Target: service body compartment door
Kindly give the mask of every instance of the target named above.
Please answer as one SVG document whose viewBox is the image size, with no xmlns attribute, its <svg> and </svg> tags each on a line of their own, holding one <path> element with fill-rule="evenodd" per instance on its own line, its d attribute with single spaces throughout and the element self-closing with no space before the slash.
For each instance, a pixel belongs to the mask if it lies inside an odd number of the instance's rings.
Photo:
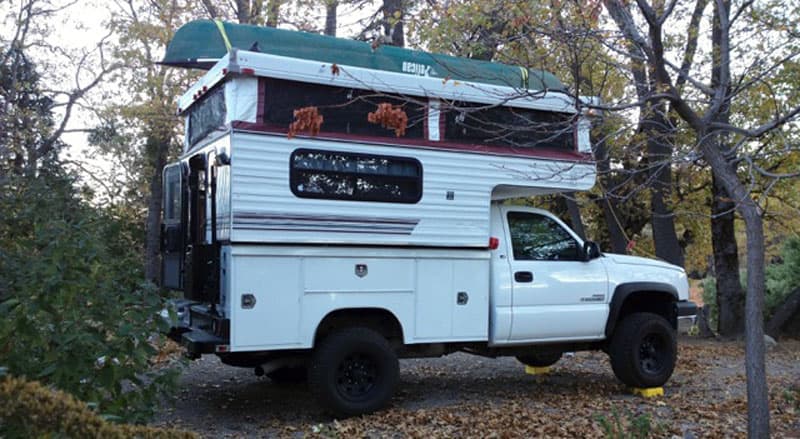
<svg viewBox="0 0 800 439">
<path fill-rule="evenodd" d="M 581 260 L 580 243 L 561 222 L 540 213 L 504 210 L 512 249 L 510 260 L 513 293 L 511 342 L 534 341 L 586 340 L 602 338 L 608 313 L 608 281 L 605 266 L 599 258 L 588 261 Z"/>
<path fill-rule="evenodd" d="M 184 215 L 185 205 L 181 163 L 165 167 L 163 174 L 163 196 L 161 236 L 162 266 L 162 286 L 166 288 L 181 290 L 183 286 L 183 263 L 185 247 Z"/>
<path fill-rule="evenodd" d="M 231 319 L 231 351 L 246 351 L 300 347 L 299 333 L 301 321 L 300 295 L 302 258 L 285 255 L 270 255 L 251 247 L 233 247 L 231 270 L 232 293 L 230 297 Z"/>
</svg>

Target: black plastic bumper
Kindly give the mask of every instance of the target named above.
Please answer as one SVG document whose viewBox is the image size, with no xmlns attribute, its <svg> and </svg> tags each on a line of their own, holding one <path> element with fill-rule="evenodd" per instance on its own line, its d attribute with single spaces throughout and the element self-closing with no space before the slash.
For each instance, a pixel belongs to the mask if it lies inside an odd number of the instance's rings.
<svg viewBox="0 0 800 439">
<path fill-rule="evenodd" d="M 229 344 L 230 324 L 229 320 L 213 314 L 203 305 L 190 306 L 188 318 L 183 325 L 171 328 L 168 337 L 185 346 L 187 351 L 187 355 L 191 358 L 198 358 L 203 354 L 219 352 L 225 352 Z"/>
<path fill-rule="evenodd" d="M 680 301 L 675 304 L 676 308 L 676 313 L 678 318 L 683 318 L 692 317 L 696 316 L 697 312 L 697 306 L 694 302 L 688 301 Z"/>
</svg>

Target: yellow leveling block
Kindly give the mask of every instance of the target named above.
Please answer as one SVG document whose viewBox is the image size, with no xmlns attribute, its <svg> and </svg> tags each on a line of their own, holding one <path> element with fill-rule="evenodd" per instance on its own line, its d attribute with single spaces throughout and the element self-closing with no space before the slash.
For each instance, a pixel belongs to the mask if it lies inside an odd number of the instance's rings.
<svg viewBox="0 0 800 439">
<path fill-rule="evenodd" d="M 657 387 L 653 388 L 632 388 L 631 390 L 634 395 L 639 395 L 645 398 L 651 398 L 665 395 L 664 394 L 663 387 Z"/>
<path fill-rule="evenodd" d="M 548 374 L 551 370 L 550 366 L 546 367 L 534 367 L 525 365 L 525 372 L 526 374 L 535 375 L 543 375 Z"/>
</svg>

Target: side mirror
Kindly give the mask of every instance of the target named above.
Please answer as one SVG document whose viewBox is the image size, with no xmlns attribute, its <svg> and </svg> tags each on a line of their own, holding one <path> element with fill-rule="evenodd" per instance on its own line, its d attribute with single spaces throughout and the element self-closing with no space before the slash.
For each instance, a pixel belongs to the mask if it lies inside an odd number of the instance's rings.
<svg viewBox="0 0 800 439">
<path fill-rule="evenodd" d="M 582 254 L 584 263 L 594 259 L 600 257 L 601 253 L 599 247 L 597 243 L 592 241 L 585 241 L 583 245 Z"/>
</svg>

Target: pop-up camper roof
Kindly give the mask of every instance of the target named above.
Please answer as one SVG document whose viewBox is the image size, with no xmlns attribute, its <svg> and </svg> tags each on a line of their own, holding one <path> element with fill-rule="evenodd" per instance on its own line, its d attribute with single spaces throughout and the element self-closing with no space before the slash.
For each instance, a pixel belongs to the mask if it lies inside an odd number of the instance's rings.
<svg viewBox="0 0 800 439">
<path fill-rule="evenodd" d="M 545 71 L 425 52 L 384 45 L 373 48 L 369 43 L 302 32 L 208 20 L 195 20 L 178 29 L 168 46 L 162 64 L 179 67 L 209 69 L 234 47 L 239 49 L 289 57 L 357 67 L 438 78 L 535 90 L 563 91 L 566 87 L 553 75 Z"/>
</svg>

